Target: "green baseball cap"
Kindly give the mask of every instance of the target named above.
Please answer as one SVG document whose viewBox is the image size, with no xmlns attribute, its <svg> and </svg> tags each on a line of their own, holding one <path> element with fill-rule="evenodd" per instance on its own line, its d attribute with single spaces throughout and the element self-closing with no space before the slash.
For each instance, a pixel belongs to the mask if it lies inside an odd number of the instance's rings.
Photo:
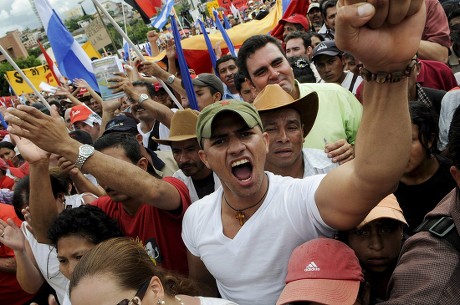
<svg viewBox="0 0 460 305">
<path fill-rule="evenodd" d="M 199 115 L 196 127 L 196 131 L 197 139 L 202 148 L 202 138 L 211 138 L 212 134 L 212 124 L 215 118 L 218 114 L 222 112 L 227 111 L 235 113 L 241 117 L 249 128 L 252 128 L 258 125 L 263 131 L 263 127 L 261 119 L 256 108 L 251 104 L 237 100 L 222 100 L 209 105 L 203 109 Z"/>
</svg>

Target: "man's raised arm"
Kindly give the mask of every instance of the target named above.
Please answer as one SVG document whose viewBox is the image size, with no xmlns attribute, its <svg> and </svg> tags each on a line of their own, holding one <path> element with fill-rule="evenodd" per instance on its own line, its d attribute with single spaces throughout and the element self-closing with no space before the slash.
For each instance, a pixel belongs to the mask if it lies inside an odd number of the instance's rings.
<svg viewBox="0 0 460 305">
<path fill-rule="evenodd" d="M 425 6 L 423 0 L 387 0 L 379 1 L 379 6 L 375 8 L 367 2 L 340 0 L 337 5 L 336 30 L 336 43 L 339 48 L 352 54 L 361 60 L 369 75 L 364 85 L 364 107 L 362 121 L 358 132 L 355 149 L 355 159 L 341 166 L 327 175 L 321 183 L 315 195 L 316 201 L 323 220 L 332 227 L 339 230 L 346 230 L 355 227 L 381 199 L 394 190 L 408 162 L 411 142 L 411 126 L 408 105 L 407 88 L 408 84 L 407 77 L 398 80 L 394 73 L 411 71 L 412 58 L 415 54 L 419 45 L 425 21 Z M 386 75 L 386 80 L 381 79 L 380 75 Z"/>
</svg>

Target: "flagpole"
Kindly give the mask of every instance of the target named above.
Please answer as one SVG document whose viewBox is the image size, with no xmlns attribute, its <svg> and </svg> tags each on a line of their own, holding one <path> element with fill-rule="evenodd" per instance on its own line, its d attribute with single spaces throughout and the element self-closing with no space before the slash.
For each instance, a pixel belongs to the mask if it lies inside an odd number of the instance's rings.
<svg viewBox="0 0 460 305">
<path fill-rule="evenodd" d="M 126 41 L 134 51 L 139 58 L 143 61 L 145 61 L 144 57 L 137 46 L 133 44 L 131 40 L 127 35 L 120 27 L 107 11 L 98 1 L 99 0 L 92 0 L 92 1 L 96 7 L 100 9 L 109 20 L 117 31 Z M 182 105 L 181 105 L 177 99 L 171 91 L 161 79 L 157 78 L 157 79 L 179 109 L 183 109 Z"/>
<path fill-rule="evenodd" d="M 178 17 L 174 7 L 173 5 L 172 9 L 177 20 L 181 29 L 185 36 L 185 32 L 180 21 L 179 17 Z"/>
<path fill-rule="evenodd" d="M 4 55 L 7 60 L 13 67 L 21 76 L 32 89 L 42 103 L 50 110 L 51 110 L 51 108 L 49 104 L 26 76 L 22 70 L 21 70 L 10 56 L 4 49 L 0 44 L 0 52 Z"/>
<path fill-rule="evenodd" d="M 127 33 L 127 26 L 125 10 L 124 2 L 121 2 L 122 8 L 123 17 L 124 23 L 124 32 Z M 129 47 L 128 49 L 128 61 L 129 65 L 132 65 L 130 53 Z"/>
</svg>

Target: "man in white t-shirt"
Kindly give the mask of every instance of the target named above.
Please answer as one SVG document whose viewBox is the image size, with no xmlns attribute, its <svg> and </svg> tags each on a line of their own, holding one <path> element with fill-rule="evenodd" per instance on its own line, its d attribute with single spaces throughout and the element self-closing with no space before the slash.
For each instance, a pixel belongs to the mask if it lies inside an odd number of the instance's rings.
<svg viewBox="0 0 460 305">
<path fill-rule="evenodd" d="M 202 149 L 199 153 L 201 160 L 219 176 L 222 186 L 216 192 L 194 203 L 187 211 L 183 221 L 182 237 L 188 249 L 189 269 L 190 278 L 211 285 L 216 284 L 221 296 L 242 305 L 274 304 L 283 288 L 289 256 L 292 250 L 303 242 L 321 236 L 333 236 L 334 230 L 345 230 L 355 227 L 385 195 L 392 192 L 408 161 L 411 141 L 411 128 L 407 106 L 407 77 L 396 79 L 391 77 L 392 82 L 377 83 L 370 78 L 365 87 L 366 103 L 356 147 L 356 158 L 332 171 L 325 176 L 315 176 L 299 179 L 276 176 L 264 170 L 269 136 L 263 132 L 262 122 L 255 108 L 250 104 L 231 101 L 220 101 L 205 108 L 199 115 L 197 125 L 197 138 Z M 405 16 L 403 21 L 389 29 L 386 24 L 371 30 L 362 26 L 375 15 L 374 7 L 366 2 L 355 5 L 346 5 L 341 0 L 338 5 L 336 42 L 362 59 L 365 68 L 377 72 L 392 73 L 396 71 L 405 71 L 420 42 L 419 33 L 423 31 L 424 10 L 415 4 L 409 11 L 410 0 L 391 2 L 392 10 L 378 11 L 378 17 L 387 20 L 397 11 Z M 392 37 L 387 44 L 362 45 L 355 41 L 378 39 L 383 32 Z M 281 58 L 258 69 L 257 75 L 262 77 L 283 62 Z M 361 15 L 358 23 L 356 15 Z"/>
<path fill-rule="evenodd" d="M 342 57 L 343 52 L 338 49 L 334 41 L 323 41 L 314 48 L 312 59 L 322 80 L 319 82 L 332 83 L 337 83 L 351 92 L 356 95 L 356 91 L 363 79 L 359 76 L 349 71 L 344 71 L 344 64 Z"/>
</svg>

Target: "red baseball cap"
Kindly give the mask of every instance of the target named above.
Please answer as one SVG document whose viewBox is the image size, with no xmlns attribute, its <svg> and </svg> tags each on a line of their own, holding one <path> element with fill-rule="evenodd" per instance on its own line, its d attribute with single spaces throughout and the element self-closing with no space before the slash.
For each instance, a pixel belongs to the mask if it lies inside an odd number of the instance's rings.
<svg viewBox="0 0 460 305">
<path fill-rule="evenodd" d="M 101 124 L 101 120 L 99 116 L 97 115 L 90 109 L 85 105 L 81 104 L 82 105 L 77 105 L 72 107 L 70 113 L 70 121 L 72 125 L 76 122 L 82 121 L 87 124 L 91 126 L 95 123 Z"/>
<path fill-rule="evenodd" d="M 295 24 L 301 24 L 307 32 L 309 29 L 309 24 L 308 19 L 304 16 L 300 14 L 294 14 L 286 18 L 284 18 L 280 20 L 280 24 L 292 23 Z"/>
<path fill-rule="evenodd" d="M 280 296 L 276 304 L 281 305 L 293 302 L 301 301 L 318 302 L 322 304 L 333 305 L 351 305 L 355 303 L 359 290 L 360 284 L 364 279 L 359 261 L 352 249 L 342 242 L 333 239 L 323 238 L 319 238 L 307 242 L 296 248 L 292 253 L 289 261 L 285 287 Z"/>
</svg>

